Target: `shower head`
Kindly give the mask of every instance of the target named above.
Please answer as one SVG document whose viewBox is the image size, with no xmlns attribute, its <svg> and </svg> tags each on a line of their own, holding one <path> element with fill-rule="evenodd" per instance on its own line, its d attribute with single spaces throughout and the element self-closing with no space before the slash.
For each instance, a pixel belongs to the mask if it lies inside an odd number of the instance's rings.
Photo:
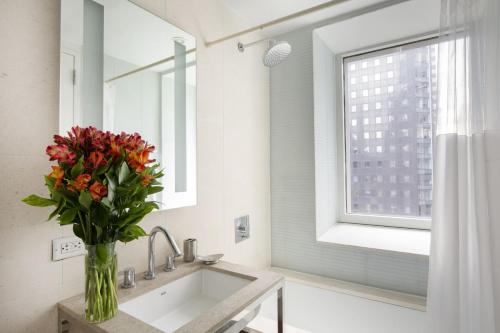
<svg viewBox="0 0 500 333">
<path fill-rule="evenodd" d="M 286 59 L 290 54 L 292 50 L 290 44 L 286 41 L 275 41 L 271 40 L 269 43 L 269 46 L 263 56 L 263 62 L 265 66 L 270 67 L 276 66 Z"/>
<path fill-rule="evenodd" d="M 265 39 L 269 42 L 269 45 L 263 56 L 262 60 L 264 65 L 268 67 L 272 67 L 278 65 L 288 57 L 292 51 L 291 46 L 287 41 L 281 41 L 269 40 Z M 260 40 L 255 42 L 251 43 L 245 45 L 240 42 L 238 45 L 238 49 L 240 52 L 244 52 L 245 48 L 258 43 L 263 40 Z"/>
</svg>

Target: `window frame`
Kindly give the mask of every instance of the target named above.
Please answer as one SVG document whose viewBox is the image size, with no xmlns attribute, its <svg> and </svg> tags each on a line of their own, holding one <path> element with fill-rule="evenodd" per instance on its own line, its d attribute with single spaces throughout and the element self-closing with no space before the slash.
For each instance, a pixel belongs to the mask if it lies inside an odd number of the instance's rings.
<svg viewBox="0 0 500 333">
<path fill-rule="evenodd" d="M 348 192 L 347 171 L 347 158 L 346 149 L 348 149 L 347 142 L 345 134 L 346 130 L 346 111 L 345 94 L 346 90 L 344 86 L 345 78 L 344 59 L 350 57 L 373 53 L 382 53 L 387 50 L 396 47 L 402 47 L 420 42 L 425 43 L 431 41 L 438 43 L 438 33 L 430 33 L 412 38 L 408 38 L 361 49 L 336 55 L 334 59 L 335 87 L 335 96 L 341 96 L 335 100 L 337 123 L 337 176 L 338 184 L 341 190 L 338 196 L 337 208 L 337 222 L 402 228 L 411 229 L 418 229 L 431 230 L 432 218 L 382 215 L 374 215 L 355 213 L 347 213 L 348 201 L 347 190 Z"/>
</svg>

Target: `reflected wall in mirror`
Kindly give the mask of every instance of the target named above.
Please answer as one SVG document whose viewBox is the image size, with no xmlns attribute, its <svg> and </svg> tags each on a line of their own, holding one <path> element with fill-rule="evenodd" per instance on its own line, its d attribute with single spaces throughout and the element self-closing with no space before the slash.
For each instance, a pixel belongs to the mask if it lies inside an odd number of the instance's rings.
<svg viewBox="0 0 500 333">
<path fill-rule="evenodd" d="M 155 199 L 162 203 L 162 208 L 167 209 L 195 205 L 196 201 L 196 41 L 194 37 L 166 21 L 148 12 L 127 0 L 61 0 L 60 106 L 60 132 L 65 134 L 72 126 L 91 126 L 116 133 L 123 131 L 131 133 L 138 132 L 150 143 L 156 146 L 155 158 L 166 171 L 162 181 L 164 189 Z"/>
</svg>

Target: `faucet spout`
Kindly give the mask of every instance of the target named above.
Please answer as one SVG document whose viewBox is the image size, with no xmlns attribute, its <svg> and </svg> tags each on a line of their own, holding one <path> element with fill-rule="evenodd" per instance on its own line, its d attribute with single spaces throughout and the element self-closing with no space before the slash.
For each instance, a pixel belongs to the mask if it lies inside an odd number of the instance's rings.
<svg viewBox="0 0 500 333">
<path fill-rule="evenodd" d="M 156 277 L 155 268 L 155 262 L 154 243 L 156 235 L 159 232 L 163 234 L 173 251 L 174 257 L 178 257 L 182 255 L 180 249 L 175 240 L 168 231 L 164 228 L 160 226 L 156 226 L 151 230 L 148 241 L 148 271 L 144 275 L 145 279 L 150 280 L 154 279 Z"/>
</svg>

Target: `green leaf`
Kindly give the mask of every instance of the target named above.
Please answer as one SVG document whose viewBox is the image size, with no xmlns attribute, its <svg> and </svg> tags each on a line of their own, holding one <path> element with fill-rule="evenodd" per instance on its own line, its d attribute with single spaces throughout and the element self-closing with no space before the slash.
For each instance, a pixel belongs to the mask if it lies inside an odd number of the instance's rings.
<svg viewBox="0 0 500 333">
<path fill-rule="evenodd" d="M 115 178 L 112 174 L 108 172 L 107 174 L 106 172 L 106 178 L 108 181 L 108 187 L 111 187 L 112 189 L 116 189 L 116 182 Z"/>
<path fill-rule="evenodd" d="M 106 263 L 108 254 L 108 252 L 105 244 L 97 244 L 96 247 L 96 252 L 97 256 L 101 263 Z"/>
<path fill-rule="evenodd" d="M 104 197 L 101 201 L 101 204 L 105 206 L 107 208 L 111 210 L 112 208 L 111 200 L 109 198 L 109 187 L 108 189 L 108 197 Z"/>
<path fill-rule="evenodd" d="M 118 240 L 122 241 L 123 242 L 128 242 L 137 239 L 142 236 L 147 236 L 147 233 L 140 227 L 136 225 L 130 225 L 121 232 L 118 238 Z"/>
<path fill-rule="evenodd" d="M 164 189 L 163 188 L 162 186 L 153 186 L 148 188 L 148 194 L 152 194 L 160 192 Z"/>
<path fill-rule="evenodd" d="M 59 213 L 65 205 L 66 204 L 66 200 L 63 198 L 62 197 L 59 201 L 58 205 L 54 211 L 49 215 L 48 220 L 50 220 L 55 217 L 55 216 L 59 214 Z"/>
<path fill-rule="evenodd" d="M 66 210 L 60 215 L 59 220 L 60 225 L 65 225 L 73 223 L 74 220 L 78 211 L 78 208 L 74 207 L 75 208 L 70 208 Z"/>
<path fill-rule="evenodd" d="M 115 197 L 116 187 L 116 183 L 115 179 L 111 173 L 109 172 L 107 173 L 106 174 L 106 178 L 108 182 L 108 193 L 107 197 L 111 203 L 112 202 L 113 202 Z"/>
<path fill-rule="evenodd" d="M 118 184 L 122 184 L 128 177 L 130 175 L 130 171 L 128 167 L 126 162 L 123 162 L 121 165 L 118 177 Z"/>
<path fill-rule="evenodd" d="M 96 238 L 99 239 L 102 234 L 103 230 L 99 225 L 94 225 L 94 226 L 96 230 Z"/>
<path fill-rule="evenodd" d="M 104 166 L 100 166 L 95 172 L 95 176 L 98 176 L 103 174 L 107 171 L 108 167 L 107 165 L 102 165 Z"/>
<path fill-rule="evenodd" d="M 115 195 L 115 190 L 111 187 L 108 185 L 108 191 L 107 198 L 110 203 L 114 201 Z"/>
<path fill-rule="evenodd" d="M 150 213 L 155 208 L 156 204 L 154 204 L 146 203 L 145 205 L 138 208 L 132 209 L 131 209 L 129 213 L 125 218 L 120 221 L 119 222 L 120 227 L 122 227 L 139 223 L 144 217 L 146 215 Z"/>
<path fill-rule="evenodd" d="M 104 227 L 108 224 L 109 216 L 110 214 L 108 209 L 103 205 L 98 205 L 95 210 L 94 213 L 94 222 L 96 226 Z"/>
<path fill-rule="evenodd" d="M 71 172 L 71 176 L 74 178 L 79 175 L 83 173 L 84 169 L 83 162 L 83 156 L 81 156 L 77 163 L 72 167 Z"/>
<path fill-rule="evenodd" d="M 40 207 L 44 207 L 56 205 L 58 204 L 58 202 L 54 200 L 41 197 L 33 194 L 21 200 L 25 203 L 32 206 Z"/>
<path fill-rule="evenodd" d="M 49 190 L 52 190 L 54 187 L 55 183 L 55 179 L 51 177 L 45 176 L 45 183 L 48 188 L 49 186 Z"/>
<path fill-rule="evenodd" d="M 79 202 L 84 208 L 89 209 L 92 203 L 92 198 L 89 192 L 85 190 L 81 192 L 79 198 Z"/>
<path fill-rule="evenodd" d="M 73 225 L 73 232 L 74 234 L 85 242 L 83 229 L 81 225 L 78 223 L 74 224 Z"/>
</svg>

